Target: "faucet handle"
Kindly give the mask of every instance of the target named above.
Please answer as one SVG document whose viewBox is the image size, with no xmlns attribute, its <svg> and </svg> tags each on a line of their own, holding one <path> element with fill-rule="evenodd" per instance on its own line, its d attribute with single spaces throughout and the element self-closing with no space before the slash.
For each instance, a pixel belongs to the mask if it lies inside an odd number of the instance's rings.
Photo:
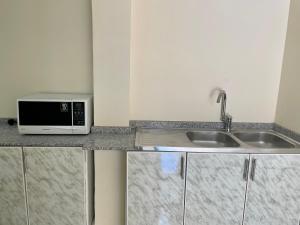
<svg viewBox="0 0 300 225">
<path fill-rule="evenodd" d="M 230 121 L 232 121 L 233 118 L 230 114 L 226 113 L 226 119 Z"/>
<path fill-rule="evenodd" d="M 225 119 L 225 129 L 227 132 L 231 132 L 232 126 L 232 121 L 233 117 L 229 114 L 226 114 Z"/>
</svg>

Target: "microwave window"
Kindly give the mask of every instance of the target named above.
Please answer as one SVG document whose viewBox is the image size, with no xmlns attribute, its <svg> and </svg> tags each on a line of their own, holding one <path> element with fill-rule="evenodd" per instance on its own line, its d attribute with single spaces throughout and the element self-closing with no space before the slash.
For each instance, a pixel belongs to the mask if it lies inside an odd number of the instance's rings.
<svg viewBox="0 0 300 225">
<path fill-rule="evenodd" d="M 72 107 L 71 102 L 49 102 L 25 101 L 18 103 L 19 111 L 19 125 L 26 125 L 51 126 L 72 126 Z"/>
</svg>

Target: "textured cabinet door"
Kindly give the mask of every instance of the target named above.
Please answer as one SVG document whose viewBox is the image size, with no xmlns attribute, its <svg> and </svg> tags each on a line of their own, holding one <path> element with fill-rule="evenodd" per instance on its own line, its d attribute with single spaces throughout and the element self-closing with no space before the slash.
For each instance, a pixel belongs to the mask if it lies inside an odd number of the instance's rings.
<svg viewBox="0 0 300 225">
<path fill-rule="evenodd" d="M 241 225 L 243 220 L 244 205 L 247 181 L 244 178 L 244 168 L 246 160 L 249 160 L 249 155 L 241 154 L 229 154 L 197 153 L 188 153 L 187 158 L 187 170 L 185 216 L 185 225 Z"/>
<path fill-rule="evenodd" d="M 300 213 L 300 155 L 251 155 L 251 161 L 256 160 L 254 179 L 249 181 L 246 201 L 244 225 L 299 225 Z"/>
<path fill-rule="evenodd" d="M 0 147 L 0 225 L 26 225 L 27 223 L 26 211 L 25 194 L 24 184 L 23 167 L 22 152 L 22 148 L 18 147 Z"/>
<path fill-rule="evenodd" d="M 184 201 L 184 188 L 185 180 L 184 176 L 185 162 L 185 153 L 139 152 L 127 152 L 127 225 L 183 225 Z"/>
<path fill-rule="evenodd" d="M 24 148 L 26 172 L 25 172 L 27 191 L 29 221 L 30 225 L 85 225 L 84 214 L 84 155 L 81 148 L 75 148 L 33 147 Z"/>
</svg>

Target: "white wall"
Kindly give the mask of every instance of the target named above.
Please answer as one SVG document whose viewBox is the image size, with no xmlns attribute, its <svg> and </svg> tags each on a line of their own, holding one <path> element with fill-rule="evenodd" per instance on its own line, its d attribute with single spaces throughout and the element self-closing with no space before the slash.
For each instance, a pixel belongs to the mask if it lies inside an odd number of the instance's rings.
<svg viewBox="0 0 300 225">
<path fill-rule="evenodd" d="M 130 6 L 130 0 L 93 0 L 93 56 L 94 98 L 94 123 L 98 126 L 128 126 L 129 118 L 129 86 L 130 64 L 130 15 L 131 11 Z"/>
<path fill-rule="evenodd" d="M 297 0 L 292 0 L 291 5 L 289 21 L 287 37 L 285 51 L 282 74 L 278 103 L 276 122 L 281 125 L 285 127 L 300 133 L 300 95 L 299 91 L 300 77 L 300 66 L 299 62 L 300 56 L 300 27 L 299 23 L 300 19 L 300 2 Z"/>
<path fill-rule="evenodd" d="M 218 86 L 226 89 L 228 96 L 228 110 L 233 116 L 234 121 L 265 122 L 274 122 L 282 61 L 289 9 L 289 0 L 276 1 L 272 0 L 254 0 L 250 1 L 230 0 L 192 0 L 188 1 L 174 0 L 132 0 L 132 67 L 130 85 L 130 119 L 167 120 L 185 120 L 218 121 L 220 106 L 215 103 L 216 95 L 211 95 L 211 90 Z"/>
<path fill-rule="evenodd" d="M 92 92 L 92 37 L 91 14 L 91 4 L 89 0 L 49 0 L 45 1 L 35 0 L 20 1 L 4 0 L 0 0 L 0 50 L 0 117 L 16 117 L 16 98 L 33 92 L 42 91 L 71 92 Z"/>
</svg>

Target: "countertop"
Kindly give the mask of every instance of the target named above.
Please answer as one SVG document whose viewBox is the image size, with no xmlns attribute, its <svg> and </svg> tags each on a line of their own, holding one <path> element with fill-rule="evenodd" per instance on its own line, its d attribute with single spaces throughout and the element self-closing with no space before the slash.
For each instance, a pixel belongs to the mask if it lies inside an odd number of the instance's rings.
<svg viewBox="0 0 300 225">
<path fill-rule="evenodd" d="M 85 135 L 23 135 L 18 132 L 17 126 L 10 126 L 3 122 L 0 122 L 0 146 L 22 146 L 59 147 L 83 147 L 84 150 L 134 150 L 135 136 L 135 132 L 118 132 L 114 131 L 108 132 L 104 132 L 101 130 L 93 129 L 92 133 Z"/>
<path fill-rule="evenodd" d="M 6 119 L 0 119 L 0 146 L 21 146 L 58 147 L 81 147 L 85 150 L 111 150 L 142 151 L 148 150 L 157 151 L 188 151 L 213 152 L 217 149 L 205 148 L 198 148 L 191 143 L 185 142 L 188 140 L 180 132 L 188 130 L 206 130 L 208 129 L 219 130 L 222 125 L 221 123 L 195 122 L 174 122 L 170 121 L 166 122 L 158 121 L 131 121 L 130 127 L 117 128 L 107 127 L 92 127 L 91 133 L 87 135 L 23 135 L 19 133 L 16 125 L 12 126 L 8 126 Z M 280 149 L 272 152 L 277 153 L 300 153 L 300 135 L 290 131 L 275 124 L 251 123 L 233 123 L 235 129 L 244 129 L 270 130 L 291 139 L 298 140 L 296 149 Z M 243 145 L 239 148 L 219 148 L 218 152 L 265 153 L 270 153 L 270 150 L 256 150 Z M 139 132 L 135 133 L 136 129 L 131 127 L 137 127 L 140 131 L 141 127 L 146 127 L 150 128 L 142 138 Z M 140 145 L 146 146 L 143 150 Z M 148 144 L 149 149 L 146 149 Z"/>
</svg>

